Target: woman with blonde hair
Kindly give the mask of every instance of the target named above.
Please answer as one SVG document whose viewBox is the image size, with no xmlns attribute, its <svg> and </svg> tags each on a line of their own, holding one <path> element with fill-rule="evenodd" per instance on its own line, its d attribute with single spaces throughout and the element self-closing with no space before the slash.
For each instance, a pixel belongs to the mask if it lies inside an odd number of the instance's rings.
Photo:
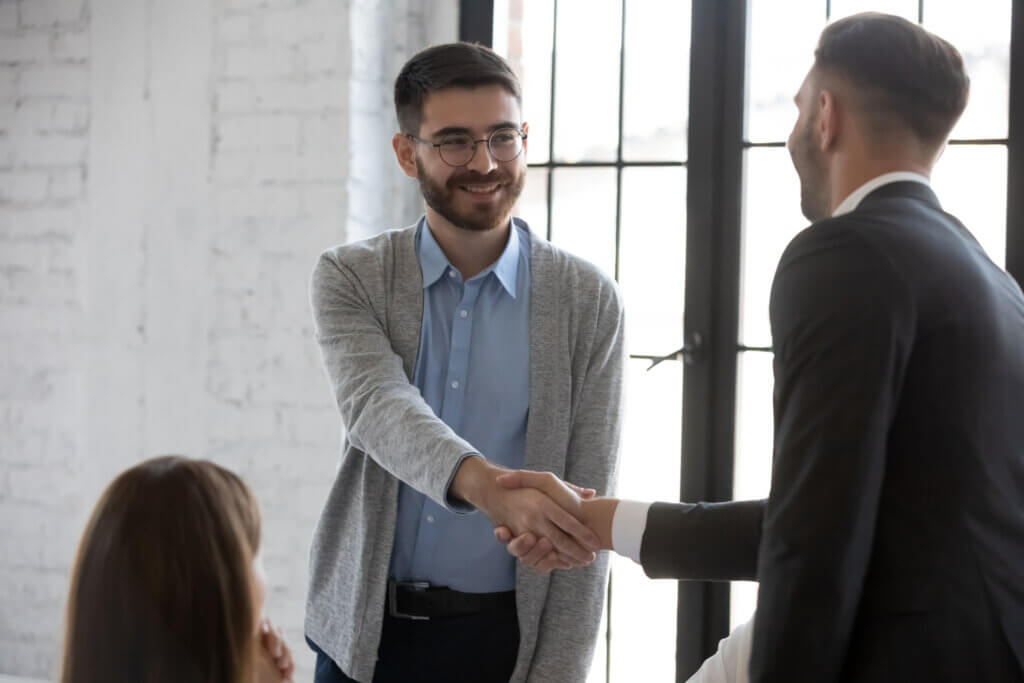
<svg viewBox="0 0 1024 683">
<path fill-rule="evenodd" d="M 278 633 L 260 618 L 264 595 L 264 579 L 259 559 L 260 519 L 257 503 L 246 485 L 235 474 L 210 462 L 166 455 L 143 462 L 118 475 L 102 495 L 84 531 L 72 575 L 61 683 L 108 683 L 115 680 L 142 683 L 265 683 L 290 680 L 293 670 L 291 654 Z"/>
</svg>

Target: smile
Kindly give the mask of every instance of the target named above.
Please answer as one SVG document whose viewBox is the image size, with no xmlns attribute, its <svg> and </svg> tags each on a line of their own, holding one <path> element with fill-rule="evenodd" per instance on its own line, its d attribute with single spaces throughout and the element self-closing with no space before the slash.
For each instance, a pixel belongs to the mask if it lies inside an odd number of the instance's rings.
<svg viewBox="0 0 1024 683">
<path fill-rule="evenodd" d="M 476 194 L 487 194 L 492 193 L 498 190 L 500 186 L 500 183 L 493 183 L 495 184 L 482 185 L 478 184 L 472 185 L 459 185 L 460 189 Z"/>
</svg>

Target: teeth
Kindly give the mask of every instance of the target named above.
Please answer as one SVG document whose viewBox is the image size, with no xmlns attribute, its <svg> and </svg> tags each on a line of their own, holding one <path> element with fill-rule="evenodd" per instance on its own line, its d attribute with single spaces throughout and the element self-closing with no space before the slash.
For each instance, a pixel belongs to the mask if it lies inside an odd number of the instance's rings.
<svg viewBox="0 0 1024 683">
<path fill-rule="evenodd" d="M 490 185 L 466 185 L 461 187 L 470 192 L 483 194 L 492 192 L 498 189 L 499 185 L 498 183 Z"/>
</svg>

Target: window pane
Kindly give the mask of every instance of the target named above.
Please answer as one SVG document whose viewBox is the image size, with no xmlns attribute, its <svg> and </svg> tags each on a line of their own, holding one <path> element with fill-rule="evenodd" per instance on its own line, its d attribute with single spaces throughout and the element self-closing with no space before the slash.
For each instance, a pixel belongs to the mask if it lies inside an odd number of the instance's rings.
<svg viewBox="0 0 1024 683">
<path fill-rule="evenodd" d="M 628 160 L 685 160 L 686 154 L 688 118 L 689 46 L 691 4 L 688 0 L 668 3 L 635 2 L 627 4 L 625 17 L 626 39 L 624 88 L 623 157 Z"/>
<path fill-rule="evenodd" d="M 546 238 L 547 234 L 547 218 L 548 170 L 543 168 L 532 168 L 527 170 L 527 179 L 522 193 L 518 201 L 514 214 L 527 222 L 532 232 L 537 235 Z"/>
<path fill-rule="evenodd" d="M 787 244 L 809 222 L 801 215 L 799 180 L 786 148 L 756 148 L 747 150 L 745 157 L 745 182 L 741 265 L 740 338 L 746 345 L 767 346 L 771 343 L 768 308 L 771 283 L 780 257 Z"/>
<path fill-rule="evenodd" d="M 681 444 L 681 410 L 682 362 L 666 362 L 647 372 L 648 361 L 631 360 L 628 365 L 626 411 L 617 493 L 620 497 L 639 500 L 678 500 Z M 612 604 L 611 683 L 627 683 L 633 681 L 668 683 L 675 680 L 675 648 L 677 583 L 673 581 L 653 581 L 646 577 L 641 567 L 629 560 L 612 554 Z"/>
<path fill-rule="evenodd" d="M 572 168 L 555 170 L 552 179 L 553 204 L 552 221 L 552 243 L 593 263 L 610 276 L 614 275 L 615 253 L 615 239 L 616 173 L 614 169 Z"/>
<path fill-rule="evenodd" d="M 737 374 L 737 423 L 733 497 L 737 500 L 747 500 L 767 497 L 770 487 L 773 439 L 773 354 L 766 352 L 742 352 L 738 355 Z"/>
<path fill-rule="evenodd" d="M 736 442 L 734 473 L 734 499 L 744 500 L 766 498 L 770 489 L 773 437 L 772 393 L 773 389 L 772 354 L 756 352 L 739 353 L 737 371 L 737 397 Z M 752 614 L 756 605 L 757 587 L 756 582 L 733 582 L 731 588 L 731 623 L 733 627 L 747 620 Z"/>
<path fill-rule="evenodd" d="M 747 140 L 758 142 L 785 141 L 796 121 L 797 111 L 793 99 L 813 61 L 813 53 L 819 35 L 825 24 L 825 6 L 823 0 L 791 0 L 786 3 L 786 11 L 780 11 L 779 3 L 774 0 L 750 0 L 750 31 L 747 130 Z"/>
<path fill-rule="evenodd" d="M 631 353 L 654 355 L 668 353 L 682 346 L 685 269 L 685 249 L 686 173 L 684 168 L 627 168 L 623 170 L 620 270 L 619 280 L 625 301 L 627 337 Z"/>
<path fill-rule="evenodd" d="M 597 160 L 615 160 L 617 152 L 619 97 L 619 71 L 621 36 L 621 2 L 617 0 L 560 0 L 557 9 L 556 77 L 555 158 L 564 161 Z"/>
<path fill-rule="evenodd" d="M 964 114 L 952 133 L 953 139 L 984 138 L 1005 138 L 1008 133 L 1009 54 L 1011 16 L 1011 0 L 986 0 L 972 3 L 926 2 L 924 8 L 924 27 L 952 43 L 963 55 L 971 82 L 969 102 Z"/>
<path fill-rule="evenodd" d="M 900 16 L 917 24 L 918 19 L 918 0 L 831 0 L 831 8 L 830 21 L 854 14 L 868 11 L 881 12 Z"/>
<path fill-rule="evenodd" d="M 495 2 L 494 49 L 507 59 L 520 78 L 523 89 L 523 120 L 529 124 L 529 162 L 542 163 L 549 160 L 549 146 L 551 66 L 554 10 L 554 0 L 530 0 L 530 2 Z"/>
<path fill-rule="evenodd" d="M 1001 267 L 1005 267 L 1006 233 L 1007 150 L 1004 145 L 979 146 L 949 145 L 935 167 L 932 176 L 932 185 L 944 209 L 961 220 L 982 245 L 992 260 Z"/>
</svg>

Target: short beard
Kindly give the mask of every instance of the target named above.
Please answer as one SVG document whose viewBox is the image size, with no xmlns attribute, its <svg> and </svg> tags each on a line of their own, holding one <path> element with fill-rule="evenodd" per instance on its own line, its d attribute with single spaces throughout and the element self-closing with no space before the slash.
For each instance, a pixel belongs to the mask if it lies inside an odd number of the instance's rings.
<svg viewBox="0 0 1024 683">
<path fill-rule="evenodd" d="M 813 121 L 800 133 L 798 149 L 790 149 L 793 162 L 799 176 L 801 192 L 801 209 L 804 216 L 813 223 L 831 216 L 831 202 L 829 194 L 828 170 L 823 158 L 818 153 L 813 131 Z"/>
<path fill-rule="evenodd" d="M 497 169 L 486 175 L 473 172 L 462 173 L 451 176 L 443 187 L 432 180 L 417 156 L 416 161 L 417 175 L 422 195 L 427 205 L 457 228 L 480 232 L 492 230 L 507 224 L 513 207 L 525 184 L 525 172 L 521 172 L 517 176 L 511 177 Z M 493 212 L 468 215 L 460 212 L 454 207 L 452 199 L 457 186 L 469 184 L 488 184 L 497 182 L 503 184 L 504 196 Z"/>
</svg>

